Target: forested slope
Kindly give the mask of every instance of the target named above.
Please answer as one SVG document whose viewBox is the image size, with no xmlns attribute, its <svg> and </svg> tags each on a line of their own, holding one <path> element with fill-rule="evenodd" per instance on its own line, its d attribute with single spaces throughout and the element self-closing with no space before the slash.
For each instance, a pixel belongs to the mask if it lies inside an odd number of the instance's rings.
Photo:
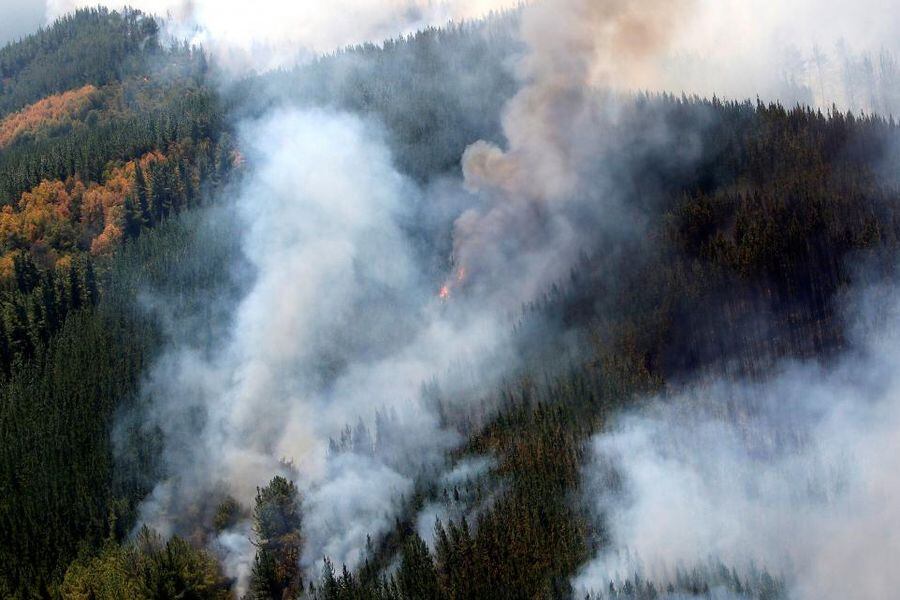
<svg viewBox="0 0 900 600">
<path fill-rule="evenodd" d="M 470 142 L 500 137 L 501 106 L 516 90 L 507 64 L 516 51 L 515 14 L 334 54 L 293 70 L 249 78 L 223 93 L 208 82 L 211 67 L 201 50 L 162 47 L 156 23 L 137 12 L 80 11 L 30 38 L 0 50 L 0 304 L 0 596 L 15 598 L 233 598 L 234 584 L 204 545 L 204 532 L 224 530 L 244 508 L 227 502 L 189 539 L 164 540 L 151 530 L 134 531 L 136 506 L 152 487 L 159 466 L 159 438 L 126 419 L 165 335 L 147 308 L 147 291 L 209 309 L 197 337 L 222 318 L 210 299 L 238 294 L 233 271 L 238 233 L 226 217 L 211 231 L 203 209 L 216 202 L 240 167 L 229 124 L 281 103 L 328 107 L 360 113 L 383 126 L 401 172 L 425 187 L 458 173 L 460 156 Z M 297 485 L 278 477 L 258 492 L 253 511 L 255 554 L 248 598 L 388 598 L 568 598 L 572 575 L 605 540 L 577 498 L 587 441 L 635 399 L 704 373 L 753 374 L 782 357 L 826 358 L 846 343 L 837 300 L 859 276 L 878 280 L 887 273 L 878 259 L 895 251 L 900 237 L 897 182 L 883 176 L 898 125 L 888 119 L 750 102 L 643 94 L 629 99 L 621 137 L 640 180 L 621 180 L 645 229 L 609 252 L 601 239 L 584 247 L 582 260 L 511 324 L 524 364 L 513 378 L 467 412 L 447 400 L 440 413 L 466 440 L 451 458 L 494 457 L 488 473 L 451 486 L 429 480 L 418 486 L 388 535 L 370 541 L 363 567 L 354 572 L 328 562 L 320 580 L 303 581 L 298 563 L 304 532 Z M 702 596 L 714 587 L 752 598 L 784 598 L 784 584 L 765 572 L 744 575 L 713 562 L 675 576 L 668 591 Z M 450 214 L 436 222 L 412 221 L 407 232 L 440 273 L 448 269 Z M 442 501 L 471 516 L 437 524 L 433 550 L 418 533 L 415 516 L 430 501 Z M 612 598 L 654 598 L 664 591 L 639 578 L 602 591 Z M 345 437 L 333 442 L 333 451 L 371 444 L 372 434 L 350 422 Z M 668 159 L 699 130 L 701 154 L 687 163 Z M 654 134 L 662 121 L 668 142 L 645 153 L 638 141 Z M 862 275 L 854 267 L 866 258 L 872 267 Z M 475 62 L 479 76 L 459 78 Z"/>
<path fill-rule="evenodd" d="M 0 50 L 0 147 L 0 247 L 0 354 L 3 400 L 0 409 L 0 539 L 0 594 L 30 597 L 54 590 L 80 545 L 96 546 L 111 533 L 120 536 L 129 533 L 129 508 L 144 490 L 114 475 L 112 437 L 113 417 L 134 394 L 158 341 L 157 329 L 139 307 L 138 288 L 170 280 L 192 237 L 172 217 L 205 201 L 227 177 L 235 161 L 214 91 L 204 83 L 206 61 L 201 52 L 180 48 L 162 49 L 155 20 L 135 11 L 119 13 L 98 9 L 79 11 L 39 33 Z"/>
<path fill-rule="evenodd" d="M 644 238 L 627 242 L 614 257 L 586 252 L 579 266 L 546 292 L 544 300 L 526 308 L 519 325 L 521 353 L 531 359 L 520 381 L 498 392 L 499 414 L 484 421 L 480 415 L 461 416 L 457 427 L 471 434 L 462 456 L 495 456 L 498 462 L 488 478 L 421 492 L 420 504 L 436 498 L 479 510 L 472 520 L 438 524 L 434 554 L 426 555 L 413 523 L 400 523 L 374 568 L 354 576 L 326 573 L 319 598 L 420 597 L 422 581 L 433 583 L 429 597 L 469 598 L 567 597 L 569 578 L 605 538 L 575 500 L 588 439 L 637 398 L 666 392 L 688 379 L 707 375 L 758 376 L 781 358 L 817 358 L 826 360 L 846 343 L 839 299 L 852 283 L 883 281 L 890 271 L 880 259 L 897 251 L 897 189 L 885 184 L 879 172 L 887 155 L 886 142 L 898 132 L 895 124 L 886 120 L 747 102 L 727 103 L 690 98 L 652 97 L 638 100 L 628 131 L 640 139 L 642 126 L 662 113 L 676 133 L 658 152 L 669 157 L 695 122 L 708 122 L 699 167 L 686 170 L 654 154 L 642 158 L 639 198 L 650 221 Z M 669 592 L 703 596 L 716 587 L 751 598 L 785 598 L 784 584 L 763 571 L 746 580 L 724 565 L 714 563 L 677 575 Z M 652 598 L 665 591 L 637 578 L 605 591 L 617 598 Z M 379 569 L 396 551 L 403 554 L 401 569 L 385 582 Z M 573 352 L 571 336 L 549 337 L 545 316 L 579 339 Z M 557 368 L 559 355 L 576 356 L 566 369 Z M 500 499 L 495 497 L 497 481 L 505 482 Z"/>
</svg>

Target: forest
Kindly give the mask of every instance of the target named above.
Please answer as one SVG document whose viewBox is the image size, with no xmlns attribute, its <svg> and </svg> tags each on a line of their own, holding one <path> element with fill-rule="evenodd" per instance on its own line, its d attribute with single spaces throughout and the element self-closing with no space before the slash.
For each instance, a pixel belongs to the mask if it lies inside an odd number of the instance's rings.
<svg viewBox="0 0 900 600">
<path fill-rule="evenodd" d="M 145 518 L 147 501 L 172 472 L 167 431 L 141 416 L 160 410 L 151 380 L 175 337 L 188 336 L 204 356 L 223 344 L 242 300 L 264 276 L 247 275 L 246 222 L 227 201 L 254 181 L 254 153 L 241 147 L 241 125 L 276 109 L 343 111 L 375 124 L 397 172 L 411 187 L 432 192 L 463 176 L 462 156 L 475 140 L 504 143 L 504 107 L 517 93 L 518 80 L 509 63 L 523 51 L 519 8 L 461 24 L 430 28 L 385 42 L 348 47 L 290 68 L 248 75 L 223 84 L 224 70 L 205 48 L 167 40 L 156 17 L 135 10 L 79 9 L 0 53 L 0 598 L 92 599 L 140 598 L 359 599 L 574 598 L 573 579 L 587 562 L 613 544 L 610 520 L 592 515 L 583 475 L 595 439 L 648 397 L 676 398 L 690 381 L 760 381 L 772 366 L 787 361 L 817 361 L 827 366 L 851 346 L 855 333 L 841 311 L 854 288 L 889 284 L 900 239 L 899 126 L 890 115 L 751 99 L 725 99 L 678 93 L 636 92 L 623 99 L 614 129 L 578 132 L 608 145 L 585 161 L 578 210 L 597 210 L 606 186 L 615 185 L 627 205 L 619 217 L 641 223 L 636 234 L 613 234 L 598 225 L 579 241 L 578 259 L 557 272 L 539 294 L 518 304 L 505 321 L 516 365 L 484 387 L 454 389 L 424 381 L 422 394 L 441 427 L 457 440 L 432 468 L 415 475 L 378 531 L 366 532 L 353 564 L 325 554 L 310 569 L 304 552 L 320 527 L 305 510 L 315 492 L 291 457 L 247 498 L 210 488 L 165 531 Z M 793 598 L 786 575 L 765 564 L 749 569 L 709 550 L 708 562 L 679 565 L 665 580 L 635 572 L 586 593 L 595 599 L 713 598 Z M 455 268 L 453 230 L 459 212 L 437 193 L 410 194 L 398 230 L 434 292 Z M 371 423 L 351 414 L 329 440 L 328 461 L 360 456 L 373 463 L 395 451 L 391 436 L 402 420 L 386 409 Z M 234 532 L 252 548 L 249 563 L 236 570 L 218 544 Z M 352 359 L 347 356 L 311 357 L 326 390 Z M 365 309 L 335 316 L 363 330 L 371 324 Z M 604 484 L 614 491 L 622 483 L 610 475 Z"/>
</svg>

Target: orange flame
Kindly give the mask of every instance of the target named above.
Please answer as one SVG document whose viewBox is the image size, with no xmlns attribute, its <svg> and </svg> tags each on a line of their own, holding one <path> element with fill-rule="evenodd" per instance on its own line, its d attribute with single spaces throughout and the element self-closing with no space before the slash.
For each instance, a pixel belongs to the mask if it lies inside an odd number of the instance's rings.
<svg viewBox="0 0 900 600">
<path fill-rule="evenodd" d="M 467 275 L 466 267 L 460 267 L 457 271 L 456 275 L 441 287 L 438 294 L 438 298 L 442 301 L 446 301 L 450 298 L 453 288 L 463 283 Z"/>
</svg>

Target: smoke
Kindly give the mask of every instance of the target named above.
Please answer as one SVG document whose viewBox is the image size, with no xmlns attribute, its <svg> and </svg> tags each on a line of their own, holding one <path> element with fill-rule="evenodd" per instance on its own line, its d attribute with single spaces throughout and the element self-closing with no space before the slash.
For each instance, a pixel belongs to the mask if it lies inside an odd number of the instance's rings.
<svg viewBox="0 0 900 600">
<path fill-rule="evenodd" d="M 531 4 L 522 10 L 521 36 L 528 49 L 516 66 L 522 88 L 503 110 L 504 147 L 483 140 L 470 145 L 461 161 L 467 185 L 482 201 L 457 220 L 454 233 L 454 256 L 459 266 L 486 279 L 510 269 L 534 274 L 516 297 L 531 297 L 559 277 L 581 251 L 591 248 L 586 240 L 620 226 L 629 201 L 619 189 L 602 188 L 629 166 L 614 158 L 624 144 L 617 137 L 628 95 L 641 91 L 683 93 L 739 99 L 752 98 L 855 110 L 878 111 L 886 115 L 900 110 L 900 70 L 896 63 L 898 17 L 884 0 L 872 0 L 856 6 L 842 2 L 702 0 L 657 0 L 646 2 L 623 0 L 556 0 Z M 585 211 L 594 215 L 585 222 Z"/>
<path fill-rule="evenodd" d="M 896 34 L 900 19 L 891 0 L 865 0 L 853 4 L 838 0 L 652 0 L 646 3 L 627 0 L 544 0 L 532 3 L 504 0 L 348 0 L 329 2 L 266 0 L 253 3 L 240 0 L 109 0 L 99 3 L 118 10 L 128 5 L 166 18 L 170 35 L 211 49 L 221 63 L 239 70 L 284 67 L 302 59 L 349 45 L 374 42 L 444 23 L 482 17 L 490 12 L 525 5 L 523 35 L 533 48 L 521 69 L 532 90 L 517 102 L 537 99 L 537 92 L 553 79 L 563 88 L 582 80 L 584 84 L 692 93 L 740 99 L 758 97 L 765 99 L 858 111 L 900 112 L 900 72 L 896 57 L 900 47 Z M 78 8 L 98 5 L 95 0 L 46 0 L 45 12 L 48 22 Z"/>
<path fill-rule="evenodd" d="M 255 548 L 253 544 L 253 533 L 251 523 L 244 521 L 231 528 L 220 533 L 211 546 L 217 555 L 221 557 L 223 570 L 236 580 L 242 587 L 248 581 L 251 573 Z"/>
<path fill-rule="evenodd" d="M 610 581 L 638 572 L 657 581 L 669 581 L 675 568 L 705 563 L 710 557 L 746 570 L 756 564 L 787 580 L 793 598 L 889 598 L 900 583 L 892 562 L 900 548 L 895 532 L 900 525 L 900 511 L 895 500 L 900 492 L 900 377 L 900 312 L 894 289 L 869 292 L 877 301 L 856 304 L 856 337 L 852 350 L 834 364 L 804 363 L 783 365 L 765 381 L 701 383 L 673 396 L 651 400 L 644 408 L 623 416 L 610 431 L 593 439 L 593 458 L 585 473 L 585 494 L 610 539 L 598 556 L 581 570 L 573 585 L 580 590 L 604 590 Z M 881 305 L 883 313 L 877 316 L 871 307 Z"/>
<path fill-rule="evenodd" d="M 490 457 L 466 458 L 440 476 L 436 483 L 442 489 L 443 497 L 438 501 L 429 502 L 420 510 L 416 520 L 417 533 L 426 543 L 432 552 L 436 549 L 435 531 L 438 521 L 444 525 L 452 521 L 459 522 L 464 517 L 471 523 L 478 514 L 486 508 L 486 503 L 478 503 L 475 492 L 480 486 L 489 487 L 491 482 L 491 472 L 496 466 L 496 462 Z M 494 496 L 488 498 L 488 504 Z"/>
<path fill-rule="evenodd" d="M 141 507 L 141 521 L 168 533 L 192 531 L 214 507 L 206 505 L 228 495 L 250 507 L 257 489 L 277 473 L 297 480 L 304 494 L 305 534 L 304 564 L 310 571 L 323 555 L 353 568 L 364 553 L 368 536 L 375 538 L 389 530 L 417 476 L 442 470 L 445 452 L 460 442 L 458 434 L 447 425 L 422 387 L 439 388 L 445 408 L 454 406 L 454 399 L 475 397 L 514 364 L 505 354 L 507 325 L 491 308 L 460 300 L 449 306 L 437 300 L 434 283 L 423 276 L 401 224 L 415 205 L 418 191 L 394 170 L 378 129 L 355 117 L 328 112 L 283 110 L 243 126 L 240 138 L 251 172 L 237 193 L 234 208 L 242 230 L 241 251 L 254 274 L 249 289 L 235 308 L 229 332 L 207 349 L 173 330 L 171 346 L 152 369 L 145 391 L 150 403 L 143 426 L 163 432 L 165 476 Z M 248 545 L 235 545 L 232 531 L 217 542 L 219 550 L 253 551 Z M 359 423 L 345 445 L 334 446 L 352 423 Z M 247 565 L 249 557 L 228 555 L 224 564 Z M 474 370 L 466 366 L 484 361 L 491 367 Z"/>
<path fill-rule="evenodd" d="M 509 270 L 526 273 L 512 299 L 532 298 L 567 271 L 581 251 L 592 249 L 586 241 L 600 229 L 609 232 L 626 194 L 611 188 L 610 164 L 597 159 L 613 147 L 619 107 L 614 93 L 648 85 L 654 78 L 656 61 L 665 52 L 685 10 L 693 3 L 686 0 L 657 0 L 653 2 L 562 0 L 535 4 L 522 11 L 521 35 L 528 49 L 517 68 L 523 87 L 503 110 L 503 130 L 506 140 L 505 150 L 484 140 L 469 146 L 461 161 L 467 187 L 482 196 L 484 202 L 461 215 L 454 227 L 454 259 L 476 278 L 492 279 Z M 591 191 L 585 190 L 585 172 L 589 170 Z"/>
<path fill-rule="evenodd" d="M 310 0 L 264 0 L 260 3 L 237 0 L 109 0 L 100 4 L 118 9 L 128 6 L 166 18 L 170 34 L 203 46 L 214 53 L 223 64 L 238 68 L 268 69 L 286 66 L 314 54 L 330 52 L 345 46 L 368 43 L 414 32 L 423 28 L 483 16 L 490 12 L 515 6 L 515 0 L 343 0 L 325 2 Z M 77 8 L 97 6 L 96 0 L 47 0 L 47 17 L 52 20 Z"/>
<path fill-rule="evenodd" d="M 446 467 L 446 453 L 462 440 L 422 388 L 434 381 L 444 402 L 473 400 L 517 364 L 509 354 L 507 310 L 521 306 L 568 272 L 582 249 L 618 228 L 631 230 L 627 190 L 616 189 L 614 171 L 628 161 L 602 160 L 615 152 L 624 96 L 635 89 L 705 91 L 734 95 L 748 82 L 781 98 L 783 78 L 765 72 L 774 57 L 763 41 L 811 25 L 788 22 L 804 11 L 770 3 L 744 3 L 737 14 L 723 8 L 740 4 L 681 0 L 554 0 L 527 6 L 522 13 L 522 36 L 528 48 L 516 67 L 523 87 L 503 112 L 504 147 L 477 141 L 461 159 L 473 206 L 454 225 L 454 272 L 446 283 L 451 302 L 441 302 L 403 227 L 425 193 L 397 172 L 378 128 L 353 116 L 324 111 L 279 110 L 243 126 L 240 138 L 250 171 L 232 201 L 242 232 L 242 254 L 254 274 L 224 336 L 208 349 L 173 330 L 171 344 L 150 373 L 145 391 L 150 402 L 145 427 L 163 432 L 165 476 L 142 506 L 141 520 L 168 533 L 188 530 L 210 502 L 229 494 L 249 506 L 257 489 L 277 473 L 297 479 L 304 496 L 306 539 L 302 563 L 310 571 L 324 554 L 353 568 L 361 559 L 367 540 L 388 532 L 420 477 L 437 477 Z M 622 431 L 596 441 L 596 453 L 625 473 L 627 499 L 604 497 L 598 507 L 617 516 L 611 532 L 619 547 L 633 548 L 649 564 L 694 559 L 693 553 L 713 549 L 724 557 L 796 565 L 798 590 L 816 583 L 819 569 L 841 557 L 813 556 L 824 532 L 853 538 L 833 517 L 844 506 L 869 503 L 872 515 L 885 510 L 883 494 L 862 484 L 879 474 L 845 469 L 824 442 L 841 432 L 833 424 L 840 411 L 805 404 L 806 438 L 792 446 L 773 446 L 763 458 L 726 424 L 705 416 L 697 432 L 660 411 L 623 422 Z M 169 15 L 171 32 L 206 46 L 226 60 L 241 54 L 257 69 L 287 64 L 301 55 L 406 32 L 430 24 L 474 16 L 507 2 L 367 2 L 315 3 L 167 2 L 136 2 L 138 8 Z M 244 522 L 214 541 L 232 574 L 245 579 L 253 547 L 239 541 L 248 530 Z M 874 450 L 857 435 L 876 415 L 859 408 L 842 436 L 843 451 L 875 462 Z M 828 373 L 829 386 L 816 388 L 832 407 L 843 406 L 833 394 L 868 392 L 880 373 L 851 385 Z M 809 365 L 783 373 L 771 389 L 785 394 L 826 376 Z M 610 555 L 586 568 L 577 585 L 592 586 L 595 573 L 609 572 Z M 769 403 L 762 403 L 748 427 L 767 437 Z M 771 506 L 756 514 L 754 486 L 775 488 Z M 824 486 L 826 499 L 793 485 L 802 475 Z M 883 444 L 891 440 L 892 409 L 877 417 Z M 774 518 L 752 532 L 733 515 Z M 657 477 L 666 483 L 675 510 L 651 488 Z M 431 504 L 419 526 L 451 509 Z M 76 4 L 49 3 L 51 19 Z M 456 376 L 472 364 L 489 365 L 465 379 Z M 721 451 L 719 463 L 705 464 L 711 447 Z M 737 541 L 746 533 L 755 535 L 744 549 Z M 653 534 L 669 529 L 663 544 Z M 713 51 L 724 34 L 731 42 Z M 853 525 L 866 530 L 876 520 Z M 360 423 L 347 437 L 345 426 Z"/>
<path fill-rule="evenodd" d="M 14 41 L 31 33 L 44 23 L 45 17 L 44 6 L 31 0 L 5 0 L 0 6 L 0 47 Z"/>
<path fill-rule="evenodd" d="M 660 88 L 710 96 L 780 100 L 788 104 L 801 103 L 828 109 L 835 105 L 844 110 L 896 113 L 900 108 L 895 62 L 900 46 L 896 35 L 900 22 L 890 0 L 869 0 L 856 4 L 832 0 L 795 0 L 788 2 L 757 0 L 742 2 L 727 0 L 723 2 L 705 1 L 688 16 L 673 46 L 673 51 L 663 62 Z"/>
<path fill-rule="evenodd" d="M 628 163 L 601 159 L 616 150 L 625 97 L 634 90 L 698 92 L 738 98 L 752 96 L 871 110 L 894 111 L 899 80 L 891 75 L 890 53 L 896 48 L 897 17 L 883 2 L 871 2 L 862 7 L 830 2 L 637 2 L 560 0 L 528 6 L 522 13 L 522 37 L 529 49 L 517 65 L 522 87 L 503 114 L 504 147 L 483 141 L 468 147 L 462 162 L 466 185 L 481 201 L 454 223 L 454 259 L 474 287 L 510 271 L 523 274 L 521 286 L 501 290 L 515 301 L 534 296 L 568 270 L 580 251 L 608 233 L 629 202 L 626 191 L 613 189 L 614 170 Z M 878 339 L 860 338 L 856 352 L 828 370 L 816 364 L 786 365 L 767 383 L 717 384 L 690 390 L 680 397 L 654 400 L 646 409 L 623 418 L 614 431 L 594 440 L 595 461 L 585 474 L 596 512 L 602 513 L 612 544 L 574 580 L 578 591 L 603 590 L 610 581 L 639 571 L 666 582 L 678 566 L 705 563 L 709 556 L 740 566 L 762 565 L 786 577 L 798 598 L 888 597 L 900 581 L 892 574 L 890 560 L 900 549 L 893 533 L 900 517 L 892 502 L 898 491 L 896 449 L 900 434 L 900 409 L 896 378 L 899 323 L 894 317 Z M 859 72 L 872 62 L 864 53 L 881 52 L 881 72 L 860 83 Z M 455 275 L 447 280 L 448 289 L 461 286 Z M 824 66 L 840 62 L 830 74 Z"/>
<path fill-rule="evenodd" d="M 520 76 L 526 84 L 506 108 L 503 124 L 508 147 L 505 151 L 485 142 L 476 143 L 467 150 L 463 163 L 467 183 L 475 189 L 496 188 L 519 197 L 525 196 L 548 201 L 560 200 L 574 192 L 577 171 L 579 128 L 590 125 L 597 101 L 594 88 L 637 88 L 673 29 L 673 20 L 684 2 L 669 0 L 638 4 L 625 0 L 598 2 L 583 0 L 562 0 L 558 2 L 537 4 L 523 13 L 521 32 L 529 51 L 519 65 Z"/>
</svg>

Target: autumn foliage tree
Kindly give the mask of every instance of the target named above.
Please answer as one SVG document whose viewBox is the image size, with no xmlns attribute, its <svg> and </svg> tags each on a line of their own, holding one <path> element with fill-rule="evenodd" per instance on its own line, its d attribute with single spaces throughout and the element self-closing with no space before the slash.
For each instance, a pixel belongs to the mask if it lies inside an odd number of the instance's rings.
<svg viewBox="0 0 900 600">
<path fill-rule="evenodd" d="M 27 136 L 31 137 L 43 131 L 57 130 L 71 125 L 73 121 L 82 117 L 96 100 L 97 88 L 93 85 L 89 84 L 82 87 L 44 98 L 0 120 L 0 149 L 10 145 Z"/>
</svg>

